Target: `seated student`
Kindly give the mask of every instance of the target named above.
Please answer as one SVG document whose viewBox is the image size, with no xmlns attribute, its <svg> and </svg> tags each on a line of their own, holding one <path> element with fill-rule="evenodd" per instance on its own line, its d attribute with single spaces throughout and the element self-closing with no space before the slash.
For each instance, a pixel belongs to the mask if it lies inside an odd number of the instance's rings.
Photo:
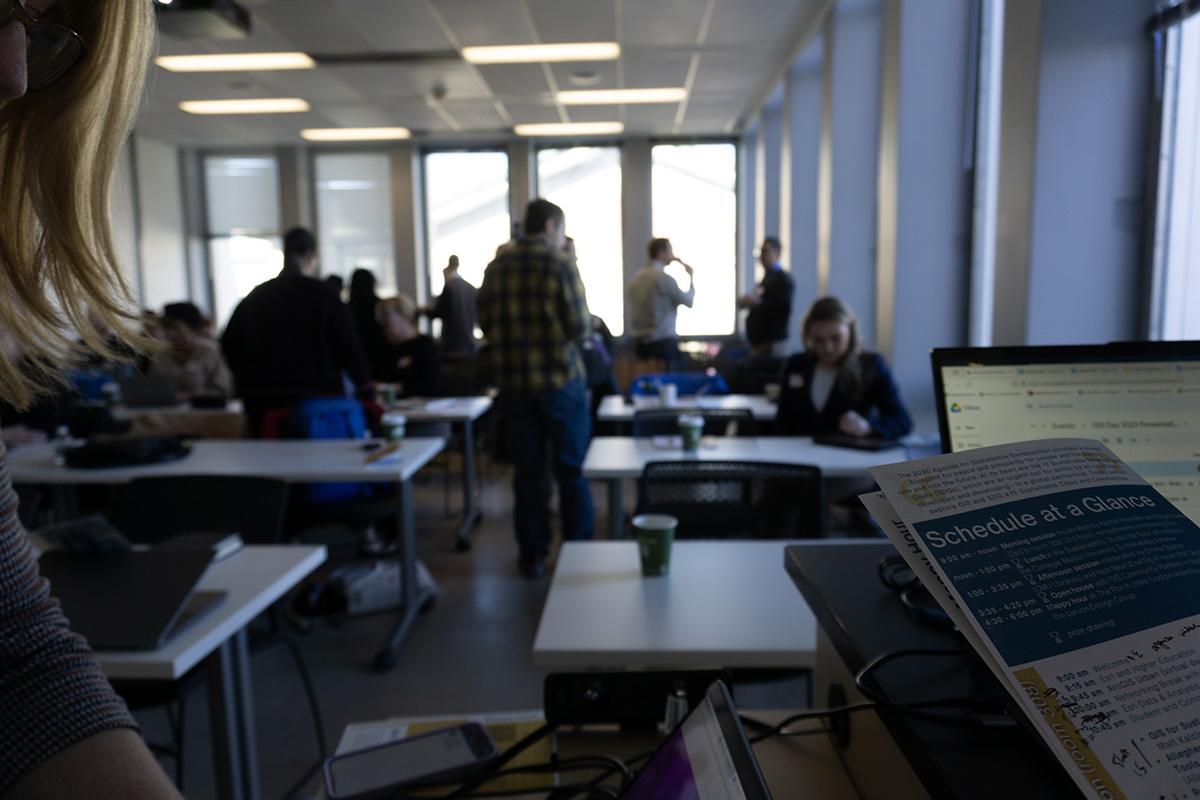
<svg viewBox="0 0 1200 800">
<path fill-rule="evenodd" d="M 441 392 L 441 357 L 436 344 L 432 338 L 419 332 L 416 327 L 417 306 L 413 299 L 404 294 L 380 301 L 376 307 L 376 318 L 386 338 L 386 346 L 381 350 L 373 369 L 373 376 L 377 381 L 396 384 L 397 396 L 438 396 Z"/>
<path fill-rule="evenodd" d="M 843 434 L 860 437 L 900 438 L 911 430 L 911 422 L 885 361 L 879 354 L 860 352 L 856 317 L 837 297 L 823 297 L 813 304 L 804 319 L 801 332 L 806 351 L 790 357 L 784 364 L 775 430 L 781 435 L 802 435 Z"/>
<path fill-rule="evenodd" d="M 184 400 L 198 394 L 220 394 L 228 397 L 232 392 L 232 376 L 216 343 L 203 333 L 206 329 L 206 320 L 199 308 L 189 301 L 165 305 L 161 320 L 165 339 L 170 345 L 169 349 L 157 355 L 149 367 L 148 375 L 169 377 L 178 393 Z"/>
</svg>

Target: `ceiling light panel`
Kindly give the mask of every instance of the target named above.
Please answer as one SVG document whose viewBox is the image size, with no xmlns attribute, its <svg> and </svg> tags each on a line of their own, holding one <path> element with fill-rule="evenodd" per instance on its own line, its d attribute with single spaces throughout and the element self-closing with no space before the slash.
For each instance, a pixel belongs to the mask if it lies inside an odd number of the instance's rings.
<svg viewBox="0 0 1200 800">
<path fill-rule="evenodd" d="M 556 95 L 557 101 L 565 105 L 590 105 L 646 103 L 677 103 L 686 99 L 687 93 L 685 88 L 662 88 L 594 90 L 561 91 Z"/>
<path fill-rule="evenodd" d="M 309 104 L 301 98 L 272 98 L 268 99 L 248 99 L 205 101 L 187 101 L 180 103 L 179 108 L 187 113 L 204 115 L 235 114 L 256 114 L 305 112 L 310 110 Z"/>
<path fill-rule="evenodd" d="M 584 43 L 475 47 L 463 47 L 462 52 L 464 60 L 473 64 L 534 63 L 576 61 L 601 61 L 614 60 L 620 57 L 620 45 L 614 42 L 604 43 Z"/>
<path fill-rule="evenodd" d="M 587 135 L 608 135 L 619 134 L 624 131 L 624 125 L 619 122 L 589 122 L 585 123 L 567 123 L 533 124 L 518 125 L 514 127 L 514 132 L 521 136 L 564 136 Z"/>
<path fill-rule="evenodd" d="M 399 127 L 374 127 L 370 128 L 340 128 L 306 129 L 301 131 L 302 138 L 311 141 L 331 142 L 358 141 L 373 141 L 407 139 L 411 136 L 410 132 L 407 128 Z"/>
<path fill-rule="evenodd" d="M 316 64 L 307 54 L 299 52 L 281 52 L 277 53 L 262 53 L 162 56 L 155 59 L 156 65 L 173 72 L 217 72 L 310 69 L 315 68 Z"/>
</svg>

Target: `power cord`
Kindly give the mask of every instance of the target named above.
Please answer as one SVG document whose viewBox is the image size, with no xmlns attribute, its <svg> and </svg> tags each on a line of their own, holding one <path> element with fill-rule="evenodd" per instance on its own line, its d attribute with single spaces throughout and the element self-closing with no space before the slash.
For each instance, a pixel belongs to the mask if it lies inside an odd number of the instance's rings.
<svg viewBox="0 0 1200 800">
<path fill-rule="evenodd" d="M 900 601 L 908 614 L 919 622 L 943 629 L 954 629 L 955 625 L 947 613 L 938 606 L 932 595 L 902 556 L 892 555 L 882 558 L 877 566 L 877 574 L 882 584 L 897 594 Z"/>
</svg>

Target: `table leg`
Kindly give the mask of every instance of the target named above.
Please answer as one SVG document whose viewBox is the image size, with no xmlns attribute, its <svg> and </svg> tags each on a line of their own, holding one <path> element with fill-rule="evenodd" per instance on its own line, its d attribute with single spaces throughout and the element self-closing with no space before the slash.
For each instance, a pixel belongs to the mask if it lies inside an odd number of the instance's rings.
<svg viewBox="0 0 1200 800">
<path fill-rule="evenodd" d="M 623 490 L 624 479 L 620 478 L 608 479 L 608 524 L 609 532 L 608 539 L 613 540 L 624 539 L 624 513 Z"/>
<path fill-rule="evenodd" d="M 456 533 L 455 548 L 459 551 L 469 550 L 471 544 L 470 537 L 471 531 L 481 518 L 481 513 L 476 503 L 473 421 L 468 419 L 463 422 L 462 478 L 464 498 L 463 519 Z"/>
<path fill-rule="evenodd" d="M 218 795 L 221 800 L 260 800 L 260 792 L 252 696 L 250 682 L 248 641 L 246 631 L 242 629 L 210 655 L 206 661 L 213 753 Z"/>
<path fill-rule="evenodd" d="M 430 596 L 429 591 L 420 591 L 417 585 L 417 559 L 415 537 L 415 520 L 413 508 L 412 480 L 401 481 L 398 489 L 399 503 L 397 518 L 397 541 L 399 545 L 398 555 L 401 577 L 399 617 L 389 634 L 382 649 L 377 653 L 374 664 L 376 671 L 388 671 L 395 664 L 398 648 L 410 629 L 421 607 Z"/>
</svg>

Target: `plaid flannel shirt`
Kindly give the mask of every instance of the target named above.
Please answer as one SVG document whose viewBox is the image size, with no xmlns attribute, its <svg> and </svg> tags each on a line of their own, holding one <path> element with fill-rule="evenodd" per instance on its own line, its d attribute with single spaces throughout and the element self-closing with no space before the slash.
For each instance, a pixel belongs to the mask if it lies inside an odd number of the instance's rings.
<svg viewBox="0 0 1200 800">
<path fill-rule="evenodd" d="M 487 268 L 477 298 L 479 324 L 491 346 L 493 367 L 499 388 L 503 391 L 526 397 L 563 386 L 570 381 L 585 378 L 580 344 L 591 335 L 591 318 L 584 289 L 575 260 L 563 251 L 553 250 L 543 236 L 528 237 L 498 254 Z"/>
</svg>

